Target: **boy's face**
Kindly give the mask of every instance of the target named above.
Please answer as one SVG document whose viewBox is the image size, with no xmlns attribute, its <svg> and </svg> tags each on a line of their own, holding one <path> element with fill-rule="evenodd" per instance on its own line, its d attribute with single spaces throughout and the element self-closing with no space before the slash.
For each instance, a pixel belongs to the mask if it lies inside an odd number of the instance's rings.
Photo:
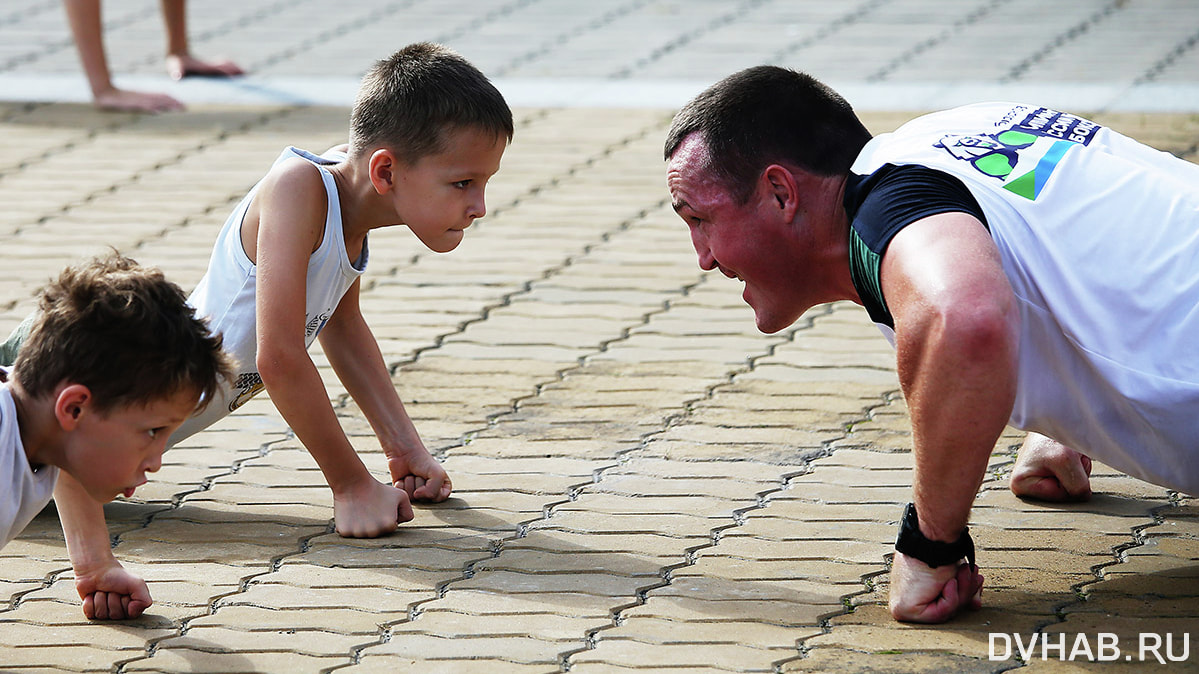
<svg viewBox="0 0 1199 674">
<path fill-rule="evenodd" d="M 498 170 L 506 144 L 505 139 L 476 128 L 461 128 L 446 131 L 446 148 L 440 153 L 424 156 L 411 165 L 401 163 L 395 170 L 395 189 L 392 193 L 393 204 L 402 224 L 406 224 L 426 246 L 436 252 L 447 252 L 456 248 L 463 238 L 465 229 L 486 213 L 484 193 L 487 182 Z"/>
<path fill-rule="evenodd" d="M 69 473 L 99 502 L 109 502 L 118 495 L 131 496 L 135 488 L 147 482 L 146 473 L 155 472 L 161 467 L 161 460 L 169 435 L 194 413 L 199 396 L 192 390 L 186 390 L 144 405 L 121 406 L 100 414 L 86 402 L 73 410 L 75 424 L 69 440 L 66 465 L 60 466 Z"/>
</svg>

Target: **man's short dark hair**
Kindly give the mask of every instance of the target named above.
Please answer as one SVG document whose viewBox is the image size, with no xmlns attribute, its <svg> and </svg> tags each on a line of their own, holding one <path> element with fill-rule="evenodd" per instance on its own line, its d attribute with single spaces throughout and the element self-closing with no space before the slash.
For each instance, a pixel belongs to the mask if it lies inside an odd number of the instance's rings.
<svg viewBox="0 0 1199 674">
<path fill-rule="evenodd" d="M 115 253 L 69 267 L 41 290 L 37 315 L 13 365 L 13 377 L 33 399 L 51 395 L 61 383 L 81 384 L 90 389 L 96 409 L 103 413 L 120 407 L 150 404 L 184 391 L 193 391 L 208 401 L 217 392 L 220 380 L 230 378 L 231 366 L 219 336 L 211 334 L 205 323 L 196 317 L 182 290 L 155 268 L 141 266 L 133 260 Z"/>
<path fill-rule="evenodd" d="M 755 180 L 768 165 L 787 162 L 816 175 L 827 176 L 845 174 L 871 136 L 847 102 L 830 88 L 808 75 L 777 66 L 758 66 L 735 73 L 706 89 L 680 110 L 674 118 L 666 140 L 664 154 L 668 160 L 688 136 L 698 132 L 709 153 L 710 169 L 742 203 L 750 197 Z"/>
<path fill-rule="evenodd" d="M 351 114 L 350 153 L 355 155 L 383 145 L 411 166 L 424 156 L 438 153 L 444 149 L 448 130 L 476 128 L 511 142 L 514 131 L 512 114 L 502 95 L 482 73 L 459 54 L 443 46 L 425 42 L 413 44 L 376 63 L 364 77 Z"/>
</svg>

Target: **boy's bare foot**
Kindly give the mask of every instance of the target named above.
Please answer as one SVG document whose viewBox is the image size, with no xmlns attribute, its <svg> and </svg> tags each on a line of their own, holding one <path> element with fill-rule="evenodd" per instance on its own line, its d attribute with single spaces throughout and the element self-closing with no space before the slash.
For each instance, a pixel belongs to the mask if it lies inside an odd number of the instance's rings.
<svg viewBox="0 0 1199 674">
<path fill-rule="evenodd" d="M 166 57 L 166 65 L 168 73 L 172 79 L 179 80 L 187 76 L 210 77 L 231 77 L 243 75 L 244 71 L 236 64 L 229 60 L 213 61 L 202 60 L 188 54 L 173 54 Z"/>
<path fill-rule="evenodd" d="M 117 111 L 156 113 L 183 110 L 185 106 L 181 102 L 166 94 L 143 92 L 119 89 L 115 87 L 107 91 L 94 94 L 93 102 L 96 107 L 103 110 Z"/>
<path fill-rule="evenodd" d="M 1030 432 L 1019 451 L 1010 482 L 1011 491 L 1019 497 L 1058 502 L 1087 501 L 1091 496 L 1090 480 L 1092 462 L 1090 458 L 1047 437 Z"/>
</svg>

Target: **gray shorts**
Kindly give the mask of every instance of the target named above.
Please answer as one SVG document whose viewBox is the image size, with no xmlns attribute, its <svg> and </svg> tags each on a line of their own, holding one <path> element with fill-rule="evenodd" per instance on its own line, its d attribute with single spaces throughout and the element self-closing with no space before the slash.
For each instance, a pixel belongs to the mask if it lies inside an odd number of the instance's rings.
<svg viewBox="0 0 1199 674">
<path fill-rule="evenodd" d="M 6 340 L 0 344 L 0 366 L 10 367 L 14 364 L 21 345 L 27 337 L 33 325 L 36 313 L 34 313 L 25 318 L 10 334 Z"/>
</svg>

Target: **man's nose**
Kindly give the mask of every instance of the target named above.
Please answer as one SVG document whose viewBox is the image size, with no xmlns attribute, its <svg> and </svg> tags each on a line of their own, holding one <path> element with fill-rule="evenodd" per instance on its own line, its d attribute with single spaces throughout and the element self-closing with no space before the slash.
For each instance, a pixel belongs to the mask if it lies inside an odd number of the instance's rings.
<svg viewBox="0 0 1199 674">
<path fill-rule="evenodd" d="M 691 233 L 692 242 L 697 254 L 699 267 L 705 271 L 709 271 L 716 268 L 716 261 L 710 250 L 705 237 L 696 228 L 692 228 Z"/>
</svg>

